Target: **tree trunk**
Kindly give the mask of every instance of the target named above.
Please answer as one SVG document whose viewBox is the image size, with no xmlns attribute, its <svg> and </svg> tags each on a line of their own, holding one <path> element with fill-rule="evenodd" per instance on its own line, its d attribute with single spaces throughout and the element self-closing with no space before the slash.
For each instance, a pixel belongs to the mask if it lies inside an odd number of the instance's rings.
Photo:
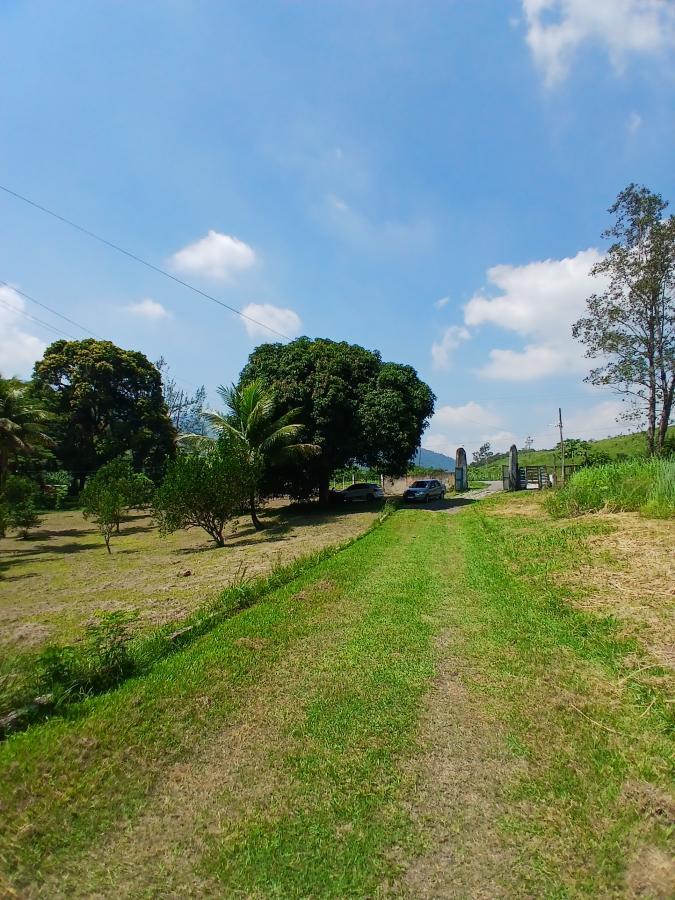
<svg viewBox="0 0 675 900">
<path fill-rule="evenodd" d="M 319 501 L 321 505 L 328 505 L 330 498 L 330 474 L 321 475 L 319 483 Z"/>
<path fill-rule="evenodd" d="M 9 471 L 9 454 L 4 452 L 0 454 L 0 490 L 3 489 L 7 479 Z"/>
<path fill-rule="evenodd" d="M 675 378 L 674 376 L 664 394 L 658 431 L 657 444 L 657 453 L 663 453 L 673 405 L 675 386 Z"/>
<path fill-rule="evenodd" d="M 649 389 L 647 412 L 647 436 L 648 454 L 651 458 L 655 453 L 656 423 L 656 374 L 654 360 L 653 351 L 650 347 L 648 354 Z"/>
<path fill-rule="evenodd" d="M 251 494 L 250 499 L 250 509 L 252 522 L 256 531 L 264 530 L 265 526 L 259 519 L 257 515 L 256 508 L 256 501 L 255 494 Z"/>
</svg>

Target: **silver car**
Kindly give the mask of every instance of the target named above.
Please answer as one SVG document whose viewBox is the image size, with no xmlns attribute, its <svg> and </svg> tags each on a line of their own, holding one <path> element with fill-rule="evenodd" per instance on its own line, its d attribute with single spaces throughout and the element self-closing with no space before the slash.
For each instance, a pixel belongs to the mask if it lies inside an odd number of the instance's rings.
<svg viewBox="0 0 675 900">
<path fill-rule="evenodd" d="M 427 479 L 414 481 L 404 493 L 404 500 L 411 501 L 428 502 L 434 500 L 440 500 L 444 499 L 446 488 L 444 484 L 437 480 L 433 479 Z"/>
<path fill-rule="evenodd" d="M 373 483 L 355 483 L 340 491 L 335 494 L 344 502 L 371 502 L 377 499 L 383 499 L 384 493 L 380 485 Z"/>
</svg>

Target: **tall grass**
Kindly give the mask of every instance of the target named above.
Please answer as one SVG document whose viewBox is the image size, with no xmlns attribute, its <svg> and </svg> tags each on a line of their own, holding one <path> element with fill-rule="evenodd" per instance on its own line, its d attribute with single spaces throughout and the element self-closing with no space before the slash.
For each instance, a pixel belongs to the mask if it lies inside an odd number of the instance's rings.
<svg viewBox="0 0 675 900">
<path fill-rule="evenodd" d="M 583 469 L 574 474 L 564 487 L 548 496 L 546 503 L 548 511 L 555 517 L 572 516 L 591 511 L 638 511 L 646 516 L 654 518 L 666 518 L 675 517 L 675 459 L 635 459 Z"/>
</svg>

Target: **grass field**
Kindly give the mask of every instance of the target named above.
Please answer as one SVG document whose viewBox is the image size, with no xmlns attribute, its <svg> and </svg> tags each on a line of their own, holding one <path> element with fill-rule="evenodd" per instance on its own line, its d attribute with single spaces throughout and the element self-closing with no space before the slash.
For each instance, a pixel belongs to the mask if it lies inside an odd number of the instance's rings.
<svg viewBox="0 0 675 900">
<path fill-rule="evenodd" d="M 636 515 L 588 516 L 562 523 L 548 519 L 538 497 L 514 495 L 479 503 L 456 514 L 403 509 L 370 534 L 154 667 L 150 673 L 7 741 L 0 747 L 1 861 L 8 896 L 90 896 L 131 897 L 209 895 L 265 897 L 614 896 L 670 897 L 675 873 L 667 849 L 675 817 L 669 770 L 672 682 L 672 522 L 650 522 L 646 536 Z"/>
<path fill-rule="evenodd" d="M 245 573 L 249 577 L 261 576 L 274 567 L 327 546 L 340 543 L 366 530 L 379 513 L 362 505 L 323 512 L 270 506 L 262 517 L 270 527 L 256 533 L 247 517 L 242 517 L 225 548 L 216 548 L 202 530 L 181 531 L 161 538 L 148 515 L 132 514 L 112 540 L 112 555 L 107 555 L 102 538 L 79 511 L 49 512 L 42 515 L 43 523 L 27 541 L 11 537 L 0 540 L 0 646 L 5 654 L 35 648 L 48 641 L 68 641 L 80 636 L 83 626 L 101 613 L 122 610 L 139 612 L 137 627 L 146 627 L 181 619 L 217 595 L 227 583 Z"/>
</svg>

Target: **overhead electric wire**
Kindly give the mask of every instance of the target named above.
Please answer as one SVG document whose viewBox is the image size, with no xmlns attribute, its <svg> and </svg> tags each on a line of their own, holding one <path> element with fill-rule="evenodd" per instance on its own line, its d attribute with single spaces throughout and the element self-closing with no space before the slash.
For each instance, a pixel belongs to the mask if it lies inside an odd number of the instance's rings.
<svg viewBox="0 0 675 900">
<path fill-rule="evenodd" d="M 31 320 L 54 332 L 76 340 L 75 336 L 56 327 L 32 315 L 5 301 L 0 298 L 0 304 L 7 309 L 20 315 L 27 319 Z"/>
<path fill-rule="evenodd" d="M 9 188 L 0 183 L 0 189 L 7 194 L 56 219 L 148 268 L 181 285 L 224 308 L 244 319 L 286 340 L 291 340 L 290 337 L 266 324 L 255 319 L 221 300 L 146 260 L 136 254 L 101 236 L 87 228 Z"/>
<path fill-rule="evenodd" d="M 5 286 L 17 294 L 38 305 L 60 318 L 94 337 L 98 339 L 103 339 L 98 335 L 79 323 L 55 310 L 21 290 L 12 284 L 0 279 L 0 286 Z"/>
<path fill-rule="evenodd" d="M 55 315 L 76 326 L 99 340 L 107 340 L 91 331 L 76 321 L 69 318 L 63 315 L 57 311 L 7 282 L 0 279 L 0 284 L 10 288 L 14 292 L 28 299 L 51 312 Z M 75 336 L 39 319 L 8 303 L 0 298 L 0 304 L 26 318 L 36 322 L 44 327 L 64 336 L 77 340 Z M 192 388 L 197 388 L 196 384 L 180 377 L 176 375 L 171 376 L 175 380 Z"/>
</svg>

